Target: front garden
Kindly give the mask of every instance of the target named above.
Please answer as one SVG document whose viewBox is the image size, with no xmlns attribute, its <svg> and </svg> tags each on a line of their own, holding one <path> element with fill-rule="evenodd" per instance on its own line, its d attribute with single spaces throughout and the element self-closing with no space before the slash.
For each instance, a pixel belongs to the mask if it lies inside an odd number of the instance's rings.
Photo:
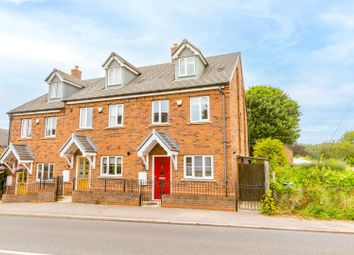
<svg viewBox="0 0 354 255">
<path fill-rule="evenodd" d="M 265 214 L 272 215 L 295 215 L 314 218 L 323 219 L 354 220 L 354 172 L 351 165 L 332 159 L 323 161 L 312 160 L 310 164 L 290 165 L 285 162 L 281 149 L 282 143 L 274 139 L 265 139 L 256 144 L 255 151 L 256 156 L 268 157 L 271 161 L 271 188 L 262 200 L 260 211 Z"/>
</svg>

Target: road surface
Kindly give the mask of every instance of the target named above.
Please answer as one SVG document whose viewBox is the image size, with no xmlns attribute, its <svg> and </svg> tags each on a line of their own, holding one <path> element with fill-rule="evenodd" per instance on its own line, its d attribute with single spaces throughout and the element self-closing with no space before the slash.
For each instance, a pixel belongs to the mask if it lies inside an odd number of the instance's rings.
<svg viewBox="0 0 354 255">
<path fill-rule="evenodd" d="M 83 254 L 87 255 L 96 254 L 108 255 L 113 254 L 169 254 L 201 254 L 205 255 L 212 254 L 253 254 L 257 255 L 264 254 L 280 255 L 329 254 L 352 255 L 354 251 L 354 235 L 284 231 L 213 227 L 135 223 L 131 223 L 100 221 L 40 218 L 30 217 L 0 216 L 0 254 L 20 254 L 25 255 L 33 253 L 38 254 Z"/>
</svg>

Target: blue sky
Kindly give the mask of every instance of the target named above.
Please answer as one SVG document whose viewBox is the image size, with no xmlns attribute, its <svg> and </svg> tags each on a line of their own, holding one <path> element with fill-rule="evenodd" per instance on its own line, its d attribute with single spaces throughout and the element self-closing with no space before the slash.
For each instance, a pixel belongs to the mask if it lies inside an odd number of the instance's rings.
<svg viewBox="0 0 354 255">
<path fill-rule="evenodd" d="M 201 1 L 135 1 L 88 1 L 0 0 L 0 127 L 8 128 L 7 111 L 46 92 L 47 87 L 44 80 L 54 67 L 68 72 L 76 64 L 80 65 L 84 78 L 102 76 L 102 64 L 111 51 L 115 51 L 136 66 L 166 62 L 170 60 L 169 49 L 173 42 L 180 42 L 183 38 L 187 38 L 201 49 L 206 56 L 230 52 L 241 51 L 244 71 L 245 86 L 264 84 L 281 88 L 301 105 L 301 143 L 316 143 L 330 140 L 341 122 L 334 138 L 338 139 L 343 132 L 354 129 L 354 1 L 269 1 L 265 0 Z"/>
</svg>

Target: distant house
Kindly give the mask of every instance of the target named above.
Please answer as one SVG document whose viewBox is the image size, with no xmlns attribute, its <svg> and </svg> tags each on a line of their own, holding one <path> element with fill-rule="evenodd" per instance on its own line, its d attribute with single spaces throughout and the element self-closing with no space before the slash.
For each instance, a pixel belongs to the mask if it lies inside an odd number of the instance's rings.
<svg viewBox="0 0 354 255">
<path fill-rule="evenodd" d="M 0 129 L 0 153 L 5 150 L 8 145 L 8 130 L 6 129 Z"/>
</svg>

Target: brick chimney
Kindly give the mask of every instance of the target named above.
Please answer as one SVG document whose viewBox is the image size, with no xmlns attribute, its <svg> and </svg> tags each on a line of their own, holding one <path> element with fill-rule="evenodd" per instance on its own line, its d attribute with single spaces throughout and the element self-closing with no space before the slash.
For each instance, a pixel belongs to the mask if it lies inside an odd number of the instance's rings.
<svg viewBox="0 0 354 255">
<path fill-rule="evenodd" d="M 81 79 L 81 76 L 82 72 L 80 70 L 78 65 L 77 65 L 73 68 L 75 69 L 71 69 L 71 76 L 77 78 L 77 79 Z"/>
<path fill-rule="evenodd" d="M 179 43 L 173 43 L 173 46 L 171 48 L 171 59 L 172 61 L 172 56 L 173 54 L 177 49 L 179 45 L 177 44 Z"/>
</svg>

